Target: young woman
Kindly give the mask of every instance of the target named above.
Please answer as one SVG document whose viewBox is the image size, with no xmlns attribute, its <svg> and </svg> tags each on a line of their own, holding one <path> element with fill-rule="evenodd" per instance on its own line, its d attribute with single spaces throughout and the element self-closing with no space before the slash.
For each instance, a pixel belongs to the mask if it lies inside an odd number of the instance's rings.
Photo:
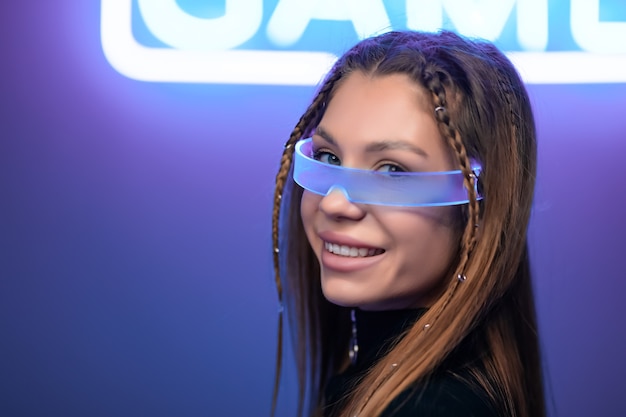
<svg viewBox="0 0 626 417">
<path fill-rule="evenodd" d="M 535 179 L 536 151 L 534 120 L 523 83 L 507 58 L 489 43 L 469 40 L 452 33 L 392 32 L 360 42 L 338 60 L 286 143 L 276 181 L 273 227 L 274 261 L 279 297 L 291 319 L 299 379 L 299 415 L 324 416 L 494 416 L 545 417 L 541 366 L 526 237 Z M 282 338 L 282 314 L 279 330 L 279 355 L 274 404 L 279 384 Z"/>
</svg>

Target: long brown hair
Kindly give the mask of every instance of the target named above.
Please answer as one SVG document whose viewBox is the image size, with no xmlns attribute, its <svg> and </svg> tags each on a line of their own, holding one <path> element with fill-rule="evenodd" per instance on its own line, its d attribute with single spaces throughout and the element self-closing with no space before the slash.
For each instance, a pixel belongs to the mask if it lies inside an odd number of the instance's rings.
<svg viewBox="0 0 626 417">
<path fill-rule="evenodd" d="M 299 382 L 298 414 L 319 415 L 323 404 L 323 391 L 328 379 L 345 365 L 350 334 L 348 309 L 334 305 L 325 299 L 321 290 L 318 262 L 305 236 L 300 215 L 301 189 L 291 179 L 293 146 L 300 139 L 310 135 L 320 121 L 326 106 L 345 77 L 356 71 L 373 76 L 403 73 L 429 93 L 433 113 L 464 174 L 470 202 L 464 209 L 464 230 L 457 259 L 442 295 L 383 358 L 367 374 L 351 394 L 341 416 L 378 416 L 399 393 L 419 382 L 424 382 L 456 348 L 470 340 L 481 349 L 479 363 L 473 371 L 476 383 L 487 393 L 501 415 L 520 417 L 543 417 L 545 413 L 541 366 L 526 235 L 533 195 L 536 166 L 536 135 L 530 103 L 521 79 L 507 58 L 490 43 L 470 40 L 450 32 L 426 33 L 406 31 L 388 33 L 359 42 L 338 60 L 286 143 L 277 177 L 272 229 L 277 288 L 291 325 Z M 484 199 L 477 202 L 474 187 L 476 178 L 470 167 L 470 157 L 482 162 L 479 184 Z M 277 373 L 273 411 L 278 393 L 282 343 L 282 318 L 281 314 Z"/>
</svg>

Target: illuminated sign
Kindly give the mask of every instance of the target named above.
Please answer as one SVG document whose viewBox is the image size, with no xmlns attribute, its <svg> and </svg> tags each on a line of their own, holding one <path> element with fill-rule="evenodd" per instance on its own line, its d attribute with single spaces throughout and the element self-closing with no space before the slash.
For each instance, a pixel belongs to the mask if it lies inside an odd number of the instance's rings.
<svg viewBox="0 0 626 417">
<path fill-rule="evenodd" d="M 570 0 L 569 15 L 557 22 L 560 34 L 570 42 L 567 48 L 553 48 L 552 43 L 554 19 L 549 14 L 548 0 L 406 0 L 393 2 L 380 0 L 278 0 L 270 10 L 263 0 L 222 0 L 223 10 L 208 16 L 198 16 L 187 9 L 192 0 L 101 0 L 101 38 L 105 57 L 117 71 L 133 79 L 157 82 L 180 82 L 291 85 L 317 85 L 336 59 L 337 38 L 345 48 L 360 39 L 386 31 L 408 29 L 426 30 L 451 29 L 468 36 L 479 37 L 495 42 L 514 63 L 527 83 L 573 83 L 626 82 L 626 21 L 608 21 L 601 18 L 600 0 Z M 336 27 L 349 30 L 354 39 L 337 36 L 333 40 L 327 29 Z M 141 22 L 144 32 L 153 40 L 152 45 L 137 39 L 137 22 Z M 196 0 L 196 3 L 212 3 L 207 0 Z M 327 46 L 326 50 L 319 50 L 319 44 Z"/>
</svg>

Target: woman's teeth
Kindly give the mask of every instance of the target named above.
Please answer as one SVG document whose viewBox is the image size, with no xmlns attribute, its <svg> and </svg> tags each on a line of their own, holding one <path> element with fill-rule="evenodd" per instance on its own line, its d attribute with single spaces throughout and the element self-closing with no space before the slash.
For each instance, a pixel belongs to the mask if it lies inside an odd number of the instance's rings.
<svg viewBox="0 0 626 417">
<path fill-rule="evenodd" d="M 330 252 L 337 255 L 349 257 L 366 257 L 378 255 L 385 251 L 381 249 L 367 248 L 362 248 L 352 247 L 345 245 L 334 244 L 326 242 L 324 242 L 325 249 Z"/>
</svg>

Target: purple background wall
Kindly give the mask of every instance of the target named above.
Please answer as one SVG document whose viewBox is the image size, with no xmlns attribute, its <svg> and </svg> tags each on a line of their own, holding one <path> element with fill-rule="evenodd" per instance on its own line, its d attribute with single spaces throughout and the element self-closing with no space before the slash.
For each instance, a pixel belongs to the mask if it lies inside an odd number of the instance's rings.
<svg viewBox="0 0 626 417">
<path fill-rule="evenodd" d="M 239 416 L 269 414 L 275 342 L 276 299 L 272 281 L 269 228 L 273 179 L 282 143 L 313 93 L 313 88 L 158 84 L 133 81 L 114 71 L 102 55 L 99 34 L 99 2 L 68 0 L 40 2 L 30 0 L 0 4 L 0 369 L 0 416 Z M 538 195 L 530 233 L 536 276 L 537 299 L 554 416 L 626 415 L 622 381 L 626 370 L 624 239 L 626 228 L 623 161 L 626 150 L 626 84 L 529 86 L 537 116 L 540 144 Z M 287 388 L 281 398 L 281 415 L 292 415 L 293 368 L 286 368 Z"/>
</svg>

